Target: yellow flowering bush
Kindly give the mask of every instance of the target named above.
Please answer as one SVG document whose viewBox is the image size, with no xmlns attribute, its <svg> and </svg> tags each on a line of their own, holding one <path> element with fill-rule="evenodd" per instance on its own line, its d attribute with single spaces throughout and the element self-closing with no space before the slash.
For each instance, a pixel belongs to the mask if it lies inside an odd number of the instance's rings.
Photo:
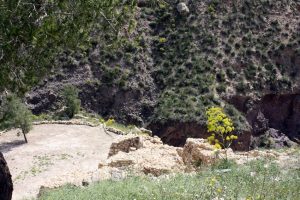
<svg viewBox="0 0 300 200">
<path fill-rule="evenodd" d="M 110 126 L 114 124 L 115 124 L 115 120 L 111 118 L 109 119 L 105 122 L 106 126 Z"/>
<path fill-rule="evenodd" d="M 212 107 L 207 110 L 206 114 L 208 118 L 207 123 L 208 132 L 213 134 L 207 138 L 209 143 L 215 146 L 216 149 L 229 148 L 233 141 L 239 138 L 231 132 L 235 131 L 232 120 L 225 114 L 222 108 L 218 107 Z"/>
</svg>

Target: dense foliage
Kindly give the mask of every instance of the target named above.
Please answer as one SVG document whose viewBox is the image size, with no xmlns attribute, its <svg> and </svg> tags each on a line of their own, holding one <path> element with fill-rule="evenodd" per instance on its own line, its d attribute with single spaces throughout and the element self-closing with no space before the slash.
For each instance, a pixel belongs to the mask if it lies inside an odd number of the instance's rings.
<svg viewBox="0 0 300 200">
<path fill-rule="evenodd" d="M 28 90 L 33 85 L 37 84 L 39 80 L 55 66 L 54 59 L 58 54 L 69 49 L 85 49 L 87 44 L 91 42 L 92 31 L 99 30 L 108 33 L 110 37 L 103 39 L 99 34 L 97 40 L 112 43 L 120 39 L 120 31 L 124 25 L 129 23 L 133 11 L 136 5 L 136 0 L 128 0 L 124 1 L 120 0 L 93 0 L 89 1 L 83 0 L 76 1 L 68 0 L 57 1 L 49 0 L 27 0 L 23 1 L 15 0 L 2 0 L 0 3 L 0 58 L 1 65 L 0 74 L 0 92 L 7 90 L 17 93 L 22 94 Z"/>
</svg>

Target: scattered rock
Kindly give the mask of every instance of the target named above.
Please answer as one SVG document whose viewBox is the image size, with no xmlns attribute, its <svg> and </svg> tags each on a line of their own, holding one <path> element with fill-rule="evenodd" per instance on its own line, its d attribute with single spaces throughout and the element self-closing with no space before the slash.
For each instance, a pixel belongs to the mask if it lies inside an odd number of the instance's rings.
<svg viewBox="0 0 300 200">
<path fill-rule="evenodd" d="M 112 127 L 104 127 L 104 129 L 107 133 L 107 131 L 110 132 L 114 133 L 118 135 L 126 135 L 126 133 L 120 130 L 116 129 Z"/>
</svg>

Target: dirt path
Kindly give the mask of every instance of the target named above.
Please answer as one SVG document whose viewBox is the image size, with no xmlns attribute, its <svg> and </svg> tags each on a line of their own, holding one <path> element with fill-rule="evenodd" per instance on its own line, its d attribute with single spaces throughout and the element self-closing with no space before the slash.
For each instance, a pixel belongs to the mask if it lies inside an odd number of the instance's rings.
<svg viewBox="0 0 300 200">
<path fill-rule="evenodd" d="M 28 135 L 29 144 L 23 144 L 23 136 L 17 137 L 17 131 L 16 130 L 5 133 L 0 136 L 0 150 L 4 155 L 11 172 L 14 184 L 13 200 L 35 197 L 38 194 L 40 186 L 51 187 L 59 186 L 67 183 L 71 183 L 80 185 L 83 181 L 96 181 L 100 178 L 97 168 L 99 162 L 107 157 L 109 148 L 114 138 L 119 137 L 113 134 L 107 135 L 101 127 L 92 127 L 77 125 L 36 125 Z"/>
</svg>

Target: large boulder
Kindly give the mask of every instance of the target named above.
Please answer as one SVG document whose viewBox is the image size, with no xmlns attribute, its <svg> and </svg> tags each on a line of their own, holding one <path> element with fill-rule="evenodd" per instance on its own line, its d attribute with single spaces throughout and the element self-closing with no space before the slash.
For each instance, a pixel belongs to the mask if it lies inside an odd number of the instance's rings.
<svg viewBox="0 0 300 200">
<path fill-rule="evenodd" d="M 115 168 L 122 169 L 128 169 L 132 170 L 136 173 L 153 174 L 151 175 L 158 176 L 168 173 L 172 173 L 184 171 L 185 167 L 181 156 L 177 153 L 180 152 L 181 148 L 164 145 L 161 140 L 157 137 L 143 136 L 128 136 L 112 144 L 108 160 L 104 163 L 100 163 L 99 166 L 100 170 L 105 171 L 116 171 Z"/>
<path fill-rule="evenodd" d="M 185 145 L 184 145 L 182 154 L 183 162 L 188 166 L 194 166 L 198 164 L 202 164 L 206 165 L 211 164 L 215 162 L 217 157 L 216 156 L 214 149 L 214 147 L 208 143 L 205 139 L 202 139 L 188 138 Z"/>
<path fill-rule="evenodd" d="M 116 155 L 117 153 L 121 151 L 122 152 L 128 152 L 133 149 L 138 149 L 142 147 L 143 146 L 142 141 L 142 137 L 134 135 L 129 135 L 124 137 L 123 137 L 112 143 L 108 156 L 109 157 Z"/>
<path fill-rule="evenodd" d="M 0 199 L 3 200 L 11 200 L 12 196 L 13 189 L 13 185 L 10 172 L 6 162 L 4 158 L 2 153 L 0 151 Z"/>
</svg>

